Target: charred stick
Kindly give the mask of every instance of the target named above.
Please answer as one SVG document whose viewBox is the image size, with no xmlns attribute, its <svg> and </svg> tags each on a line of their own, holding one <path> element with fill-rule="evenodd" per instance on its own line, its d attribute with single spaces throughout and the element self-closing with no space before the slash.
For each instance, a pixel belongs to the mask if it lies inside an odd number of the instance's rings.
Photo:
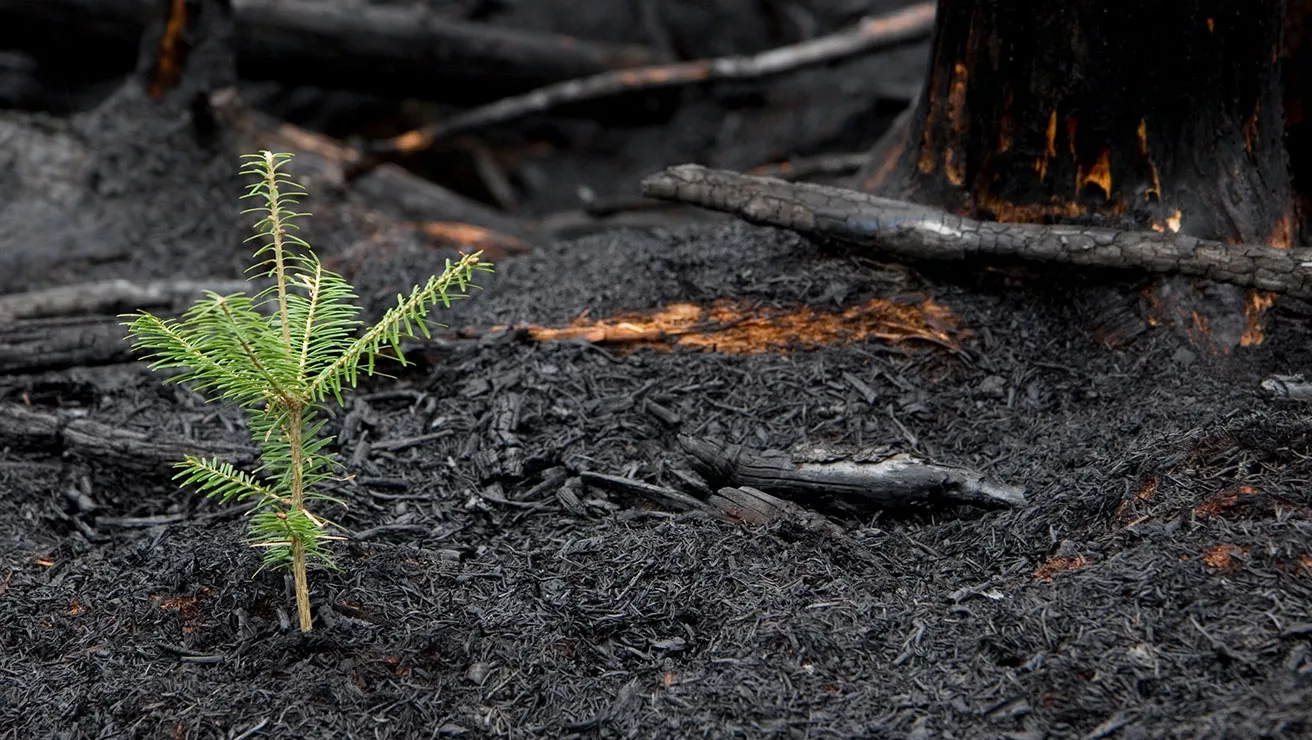
<svg viewBox="0 0 1312 740">
<path fill-rule="evenodd" d="M 516 82 L 522 86 L 592 74 L 606 70 L 658 63 L 663 57 L 646 47 L 592 42 L 562 35 L 538 33 L 458 20 L 435 13 L 423 5 L 400 6 L 348 3 L 324 3 L 311 0 L 234 0 L 241 69 L 270 75 L 286 74 L 290 64 L 302 81 L 341 87 L 343 78 L 374 94 L 389 87 L 411 96 L 439 97 L 450 92 L 446 86 L 454 79 Z"/>
<path fill-rule="evenodd" d="M 833 498 L 852 504 L 879 507 L 903 506 L 944 501 L 990 507 L 1012 507 L 1025 505 L 1024 489 L 990 480 L 976 471 L 926 462 L 902 453 L 872 460 L 827 456 L 811 459 L 779 451 L 758 451 L 734 444 L 725 444 L 680 434 L 680 445 L 690 455 L 702 474 L 714 483 L 726 486 L 751 487 L 771 494 L 806 502 Z"/>
<path fill-rule="evenodd" d="M 708 499 L 710 506 L 726 519 L 760 525 L 766 525 L 781 521 L 789 521 L 799 525 L 805 529 L 832 537 L 844 537 L 845 533 L 842 527 L 822 514 L 806 510 L 796 503 L 775 497 L 750 486 L 722 488 Z"/>
<path fill-rule="evenodd" d="M 1273 375 L 1263 380 L 1260 385 L 1263 394 L 1274 399 L 1293 401 L 1312 401 L 1312 382 L 1307 381 L 1301 373 L 1296 375 Z"/>
<path fill-rule="evenodd" d="M 672 489 L 623 477 L 583 471 L 580 476 L 584 483 L 620 493 L 639 496 L 674 508 L 680 511 L 703 510 L 707 504 L 696 498 Z"/>
<path fill-rule="evenodd" d="M 789 72 L 808 66 L 825 63 L 927 36 L 932 29 L 935 11 L 934 2 L 921 2 L 887 15 L 868 17 L 848 28 L 828 36 L 782 47 L 751 56 L 734 56 L 604 72 L 591 76 L 550 85 L 473 109 L 447 119 L 374 144 L 368 151 L 373 154 L 407 154 L 425 150 L 437 142 L 455 134 L 507 122 L 563 105 L 628 93 L 726 80 L 757 79 Z"/>
<path fill-rule="evenodd" d="M 249 290 L 249 283 L 227 281 L 164 281 L 137 283 L 124 280 L 111 280 L 51 288 L 0 296 L 0 373 L 29 372 L 132 361 L 131 344 L 124 340 L 125 329 L 114 315 L 139 308 L 179 310 L 208 290 L 223 294 Z"/>
<path fill-rule="evenodd" d="M 795 183 L 684 164 L 644 178 L 642 194 L 738 215 L 751 222 L 788 228 L 809 235 L 878 249 L 904 259 L 955 260 L 982 257 L 1009 257 L 1044 262 L 1186 275 L 1312 299 L 1312 250 L 1305 248 L 1283 249 L 1262 245 L 1229 245 L 1176 233 L 1120 230 L 1085 226 L 987 222 L 961 217 L 930 207 L 872 196 L 857 191 L 805 183 Z"/>
</svg>

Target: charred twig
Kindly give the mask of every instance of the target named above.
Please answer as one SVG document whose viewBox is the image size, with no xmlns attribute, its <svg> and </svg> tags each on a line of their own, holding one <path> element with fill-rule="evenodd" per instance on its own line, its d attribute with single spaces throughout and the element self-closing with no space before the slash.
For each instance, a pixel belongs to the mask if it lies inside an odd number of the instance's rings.
<svg viewBox="0 0 1312 740">
<path fill-rule="evenodd" d="M 772 494 L 810 502 L 827 499 L 876 507 L 901 506 L 944 501 L 990 507 L 1011 507 L 1025 505 L 1024 489 L 990 480 L 975 471 L 925 462 L 907 455 L 877 455 L 868 460 L 813 451 L 805 454 L 751 450 L 740 445 L 724 444 L 680 434 L 680 444 L 708 479 L 721 485 L 753 487 Z"/>
<path fill-rule="evenodd" d="M 350 533 L 350 538 L 357 541 L 365 541 L 378 539 L 393 535 L 406 535 L 425 536 L 434 534 L 432 527 L 416 524 L 385 524 L 362 530 L 355 531 Z"/>
<path fill-rule="evenodd" d="M 122 279 L 72 285 L 0 296 L 0 373 L 29 372 L 132 361 L 130 343 L 124 341 L 125 329 L 114 316 L 118 313 L 143 308 L 169 311 L 182 309 L 190 301 L 208 290 L 223 294 L 238 292 L 249 288 L 245 283 L 225 281 L 162 281 L 136 284 Z"/>
<path fill-rule="evenodd" d="M 906 259 L 959 260 L 977 257 L 1010 257 L 1044 262 L 1189 275 L 1306 298 L 1312 297 L 1312 248 L 1281 249 L 1262 245 L 1229 245 L 1176 233 L 1130 231 L 1084 226 L 986 222 L 953 215 L 931 207 L 875 197 L 857 191 L 804 183 L 792 183 L 684 164 L 643 179 L 643 194 L 735 214 L 751 222 L 783 227 L 817 237 L 834 239 L 881 250 Z"/>
<path fill-rule="evenodd" d="M 705 503 L 696 498 L 672 489 L 627 478 L 591 472 L 583 472 L 579 475 L 585 483 L 610 490 L 632 495 L 637 495 L 674 508 L 680 511 L 688 511 L 703 510 L 707 508 Z"/>
<path fill-rule="evenodd" d="M 425 150 L 438 141 L 461 132 L 506 122 L 562 105 L 626 93 L 726 80 L 756 79 L 789 72 L 808 66 L 832 61 L 926 36 L 932 30 L 935 8 L 933 2 L 921 2 L 885 16 L 868 17 L 848 28 L 828 36 L 779 48 L 751 56 L 724 57 L 608 72 L 555 84 L 467 111 L 447 119 L 374 144 L 368 150 L 374 154 L 407 154 Z"/>
</svg>

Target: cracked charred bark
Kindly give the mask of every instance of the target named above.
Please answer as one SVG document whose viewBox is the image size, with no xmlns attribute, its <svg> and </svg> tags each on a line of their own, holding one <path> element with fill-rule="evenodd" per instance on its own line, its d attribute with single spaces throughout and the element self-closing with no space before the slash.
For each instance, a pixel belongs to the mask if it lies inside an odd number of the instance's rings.
<svg viewBox="0 0 1312 740">
<path fill-rule="evenodd" d="M 1240 0 L 1173 0 L 1110 6 L 1097 0 L 1050 3 L 1034 0 L 940 0 L 929 74 L 897 156 L 872 163 L 861 185 L 866 192 L 928 205 L 981 221 L 1059 223 L 1142 230 L 1152 226 L 1213 242 L 1286 247 L 1298 241 L 1300 225 L 1286 147 L 1282 58 L 1287 2 L 1254 4 Z M 1211 316 L 1217 346 L 1240 344 L 1247 322 L 1232 308 L 1245 301 L 1238 291 L 1208 291 L 1231 307 L 1211 303 L 1187 281 L 1175 279 L 1171 302 L 1191 302 Z M 1291 19 L 1300 12 L 1301 0 L 1289 4 Z M 1261 285 L 1266 275 L 1241 284 Z"/>
<path fill-rule="evenodd" d="M 1178 233 L 1122 230 L 1090 226 L 992 222 L 960 217 L 935 208 L 868 195 L 856 191 L 811 184 L 799 184 L 683 164 L 645 178 L 642 189 L 646 196 L 693 204 L 738 215 L 749 221 L 789 228 L 805 234 L 872 247 L 906 259 L 960 260 L 976 257 L 1009 257 L 1027 260 L 1186 275 L 1312 299 L 1312 271 L 1303 265 L 1312 259 L 1312 249 L 1283 249 L 1262 245 L 1231 245 Z"/>
</svg>

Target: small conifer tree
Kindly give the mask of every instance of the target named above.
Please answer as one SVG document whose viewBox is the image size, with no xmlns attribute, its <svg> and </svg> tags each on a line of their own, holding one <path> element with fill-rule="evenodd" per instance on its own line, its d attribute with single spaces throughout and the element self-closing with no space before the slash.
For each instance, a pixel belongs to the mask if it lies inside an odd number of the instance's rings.
<svg viewBox="0 0 1312 740">
<path fill-rule="evenodd" d="M 246 409 L 251 436 L 259 447 L 261 464 L 253 473 L 240 470 L 226 462 L 189 456 L 177 465 L 175 480 L 223 503 L 251 500 L 250 544 L 263 549 L 263 567 L 289 567 L 293 574 L 300 630 L 311 630 L 307 563 L 334 567 L 327 544 L 341 528 L 309 510 L 311 500 L 337 501 L 315 487 L 334 476 L 334 463 L 324 451 L 332 439 L 322 434 L 325 407 L 330 399 L 340 404 L 343 385 L 355 386 L 361 368 L 372 376 L 377 356 L 388 350 L 404 365 L 399 341 L 418 332 L 429 337 L 428 309 L 466 295 L 474 272 L 492 270 L 476 253 L 465 256 L 402 298 L 377 323 L 361 332 L 354 290 L 343 277 L 325 269 L 307 242 L 296 235 L 296 220 L 306 215 L 292 209 L 305 194 L 283 167 L 293 155 L 266 151 L 246 156 L 242 174 L 256 179 L 243 198 L 256 199 L 260 205 L 243 212 L 261 214 L 251 238 L 258 244 L 250 277 L 271 280 L 271 286 L 255 295 L 208 293 L 178 319 L 162 319 L 145 312 L 124 316 L 135 349 L 144 351 L 152 369 L 181 368 L 168 382 L 185 382 L 196 391 Z"/>
</svg>

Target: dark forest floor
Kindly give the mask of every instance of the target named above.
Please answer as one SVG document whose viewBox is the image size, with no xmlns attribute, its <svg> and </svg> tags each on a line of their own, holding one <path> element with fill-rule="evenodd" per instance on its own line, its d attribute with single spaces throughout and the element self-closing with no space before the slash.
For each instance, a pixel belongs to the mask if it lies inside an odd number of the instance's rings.
<svg viewBox="0 0 1312 740">
<path fill-rule="evenodd" d="M 281 573 L 259 573 L 239 515 L 175 490 L 167 469 L 40 443 L 0 427 L 0 738 L 623 737 L 790 737 L 1025 738 L 1302 737 L 1312 734 L 1312 426 L 1304 409 L 1259 395 L 1260 380 L 1312 364 L 1308 305 L 1277 300 L 1263 344 L 1215 355 L 1162 326 L 1114 347 L 1106 342 L 1108 317 L 1133 312 L 1144 283 L 1123 274 L 993 266 L 901 266 L 771 229 L 704 221 L 535 242 L 531 254 L 501 258 L 477 295 L 443 315 L 453 332 L 406 348 L 415 365 L 366 381 L 329 425 L 350 480 L 334 491 L 348 506 L 326 512 L 359 536 L 337 547 L 341 572 L 312 572 L 315 631 L 304 636 L 291 627 L 292 589 Z M 0 294 L 101 278 L 234 277 L 244 263 L 236 157 L 251 140 L 189 119 L 194 100 L 152 102 L 130 84 L 73 115 L 0 114 Z M 596 111 L 540 118 L 486 137 L 523 190 L 520 216 L 577 208 L 580 185 L 604 195 L 634 192 L 643 173 L 687 160 L 743 169 L 794 156 L 866 149 L 916 87 L 924 44 L 770 81 L 657 96 L 651 120 L 608 121 Z M 688 491 L 677 431 L 767 450 L 808 443 L 908 452 L 1027 487 L 1028 505 L 1011 511 L 935 508 L 840 517 L 841 537 L 785 524 L 756 529 L 598 490 L 581 482 L 581 471 L 621 475 Z M 931 299 L 957 319 L 949 343 L 864 341 L 754 353 L 537 341 L 503 325 L 553 326 L 688 303 L 839 312 L 877 298 L 917 307 Z M 244 443 L 242 416 L 170 385 L 138 363 L 0 374 L 0 403 L 71 413 L 164 440 Z M 345 262 L 373 313 L 440 267 L 444 254 L 418 246 L 375 207 L 329 176 L 315 183 L 309 155 L 313 244 Z M 748 3 L 667 3 L 677 47 L 731 26 L 700 54 L 754 51 L 797 39 L 733 19 L 757 7 Z M 599 19 L 621 3 L 588 3 L 589 13 L 566 14 L 557 2 L 507 4 L 508 25 L 607 38 Z M 271 114 L 331 130 L 359 99 L 301 90 L 316 115 L 275 105 L 282 91 L 246 85 L 241 93 Z M 861 12 L 820 0 L 804 4 L 830 31 Z M 649 402 L 676 412 L 677 428 L 649 413 Z"/>
<path fill-rule="evenodd" d="M 1118 351 L 1093 340 L 1081 317 L 1110 290 L 1085 278 L 1044 273 L 1002 283 L 990 269 L 962 275 L 916 273 L 815 246 L 783 232 L 733 225 L 671 233 L 602 235 L 503 262 L 482 293 L 449 313 L 452 326 L 566 322 L 586 309 L 597 315 L 731 295 L 764 304 L 846 307 L 873 296 L 932 297 L 961 319 L 963 351 L 872 343 L 753 355 L 536 343 L 513 333 L 433 344 L 420 353 L 433 363 L 354 394 L 342 451 L 359 477 L 337 519 L 356 532 L 395 523 L 422 526 L 341 547 L 342 573 L 313 576 L 317 630 L 306 638 L 283 627 L 291 601 L 281 575 L 261 574 L 234 516 L 135 529 L 98 526 L 96 542 L 73 527 L 69 489 L 81 485 L 100 508 L 86 519 L 216 511 L 172 490 L 163 473 L 143 475 L 11 448 L 1 469 L 8 504 L 0 510 L 3 657 L 3 723 L 16 737 L 233 736 L 257 724 L 271 736 L 758 736 L 1021 737 L 1298 736 L 1308 731 L 1312 589 L 1306 421 L 1253 393 L 1262 376 L 1307 362 L 1304 324 L 1284 315 L 1265 344 L 1222 359 L 1198 355 L 1163 330 Z M 1028 486 L 1031 505 L 1013 512 L 929 511 L 845 520 L 846 538 L 829 538 L 783 526 L 758 531 L 696 516 L 672 516 L 638 503 L 564 482 L 517 501 L 555 468 L 625 474 L 678 486 L 668 470 L 686 467 L 669 431 L 641 410 L 647 398 L 679 411 L 684 430 L 777 449 L 805 440 L 896 446 Z M 131 428 L 240 441 L 240 418 L 161 384 L 141 366 L 115 366 L 6 380 L 7 397 L 84 408 L 97 419 Z M 518 406 L 524 473 L 500 477 L 491 419 L 511 398 Z M 386 442 L 435 431 L 444 434 L 396 452 Z M 850 373 L 876 392 L 869 402 L 845 379 Z M 407 274 L 398 262 L 376 274 Z"/>
</svg>

